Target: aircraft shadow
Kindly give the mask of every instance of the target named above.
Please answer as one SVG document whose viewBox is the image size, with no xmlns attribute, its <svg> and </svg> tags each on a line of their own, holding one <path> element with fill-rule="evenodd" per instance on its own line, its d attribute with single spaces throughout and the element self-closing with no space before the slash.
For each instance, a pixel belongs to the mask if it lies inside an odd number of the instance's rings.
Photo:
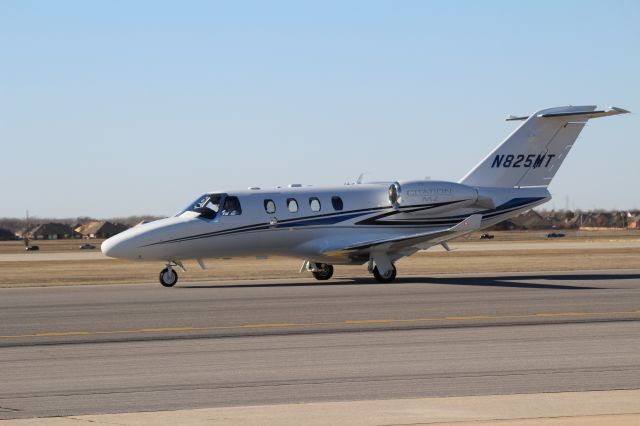
<svg viewBox="0 0 640 426">
<path fill-rule="evenodd" d="M 579 285 L 549 284 L 524 282 L 521 281 L 537 281 L 541 280 L 558 281 L 575 281 L 579 282 L 590 281 L 611 281 L 635 279 L 640 279 L 640 274 L 532 274 L 530 275 L 505 275 L 470 277 L 400 277 L 395 281 L 399 283 L 416 283 L 473 286 L 488 286 L 522 288 L 557 289 L 578 290 L 601 289 L 607 288 L 611 290 L 611 287 L 598 287 Z"/>
<path fill-rule="evenodd" d="M 511 288 L 534 289 L 577 290 L 610 289 L 612 287 L 599 287 L 579 285 L 547 284 L 541 283 L 521 282 L 532 280 L 571 281 L 610 281 L 634 279 L 640 279 L 640 274 L 534 274 L 530 275 L 505 275 L 470 277 L 428 277 L 414 276 L 397 278 L 394 283 L 386 285 L 403 284 L 430 284 Z M 181 285 L 176 288 L 191 289 L 199 289 L 216 288 L 220 289 L 231 288 L 270 288 L 334 286 L 365 285 L 384 285 L 377 282 L 371 277 L 357 277 L 349 279 L 343 279 L 339 281 L 311 282 L 290 282 L 272 283 L 236 284 L 206 285 Z"/>
<path fill-rule="evenodd" d="M 330 287 L 339 286 L 362 285 L 381 285 L 373 279 L 357 279 L 341 278 L 340 281 L 319 281 L 313 282 L 309 281 L 303 282 L 292 282 L 270 283 L 242 284 L 202 285 L 179 285 L 175 288 L 192 289 L 210 289 L 217 288 L 221 289 L 228 288 L 265 288 L 308 287 Z"/>
</svg>

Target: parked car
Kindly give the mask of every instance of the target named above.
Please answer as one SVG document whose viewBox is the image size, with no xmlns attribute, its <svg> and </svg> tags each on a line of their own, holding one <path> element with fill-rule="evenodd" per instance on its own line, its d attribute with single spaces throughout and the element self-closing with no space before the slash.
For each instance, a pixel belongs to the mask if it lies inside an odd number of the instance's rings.
<svg viewBox="0 0 640 426">
<path fill-rule="evenodd" d="M 558 238 L 565 237 L 565 234 L 563 233 L 557 233 L 554 232 L 547 234 L 547 238 Z"/>
<path fill-rule="evenodd" d="M 28 251 L 37 251 L 39 250 L 39 246 L 35 245 L 33 245 L 25 247 L 25 250 Z"/>
<path fill-rule="evenodd" d="M 480 239 L 493 239 L 494 237 L 494 235 L 486 233 L 485 233 L 480 236 Z"/>
<path fill-rule="evenodd" d="M 89 250 L 97 248 L 96 247 L 96 246 L 92 244 L 86 243 L 81 245 L 80 244 L 79 248 L 85 250 L 89 249 Z"/>
</svg>

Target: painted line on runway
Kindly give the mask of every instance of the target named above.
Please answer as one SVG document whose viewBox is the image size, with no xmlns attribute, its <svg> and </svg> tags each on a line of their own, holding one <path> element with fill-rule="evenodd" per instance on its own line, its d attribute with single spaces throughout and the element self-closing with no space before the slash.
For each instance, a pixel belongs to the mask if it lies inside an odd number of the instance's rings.
<svg viewBox="0 0 640 426">
<path fill-rule="evenodd" d="M 133 334 L 167 332 L 187 332 L 271 328 L 330 326 L 384 324 L 401 324 L 427 322 L 467 321 L 504 319 L 515 320 L 550 317 L 555 318 L 627 315 L 640 316 L 640 310 L 633 311 L 589 312 L 540 313 L 516 315 L 479 315 L 453 316 L 403 319 L 358 319 L 330 322 L 292 323 L 265 323 L 219 326 L 193 327 L 174 327 L 148 328 L 124 330 L 89 331 L 44 332 L 18 335 L 0 335 L 0 339 L 9 339 L 77 336 L 100 335 Z"/>
</svg>

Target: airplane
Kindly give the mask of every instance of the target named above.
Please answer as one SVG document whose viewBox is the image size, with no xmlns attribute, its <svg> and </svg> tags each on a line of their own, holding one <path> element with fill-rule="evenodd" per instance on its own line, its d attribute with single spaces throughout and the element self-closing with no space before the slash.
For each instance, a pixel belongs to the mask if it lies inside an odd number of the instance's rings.
<svg viewBox="0 0 640 426">
<path fill-rule="evenodd" d="M 598 110 L 596 106 L 565 106 L 540 110 L 528 116 L 509 116 L 506 121 L 524 121 L 511 134 L 461 179 L 457 182 L 426 180 L 362 183 L 362 175 L 355 184 L 329 187 L 304 186 L 296 184 L 270 189 L 252 187 L 246 190 L 213 191 L 202 195 L 174 216 L 133 227 L 104 241 L 100 249 L 108 257 L 145 261 L 161 261 L 167 264 L 158 277 L 164 287 L 173 287 L 178 281 L 177 267 L 185 271 L 184 260 L 195 260 L 204 269 L 204 259 L 246 256 L 266 257 L 273 255 L 300 258 L 303 262 L 300 272 L 309 271 L 318 281 L 332 278 L 335 265 L 366 265 L 379 283 L 391 283 L 396 277 L 396 260 L 440 244 L 449 251 L 448 241 L 496 224 L 550 200 L 548 186 L 589 119 L 627 113 L 624 109 L 613 107 Z"/>
</svg>

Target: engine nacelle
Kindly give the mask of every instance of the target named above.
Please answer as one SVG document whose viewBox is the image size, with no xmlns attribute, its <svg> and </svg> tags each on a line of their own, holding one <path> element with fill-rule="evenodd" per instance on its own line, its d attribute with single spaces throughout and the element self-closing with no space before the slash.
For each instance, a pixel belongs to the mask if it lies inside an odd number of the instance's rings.
<svg viewBox="0 0 640 426">
<path fill-rule="evenodd" d="M 391 185 L 389 189 L 389 198 L 391 203 L 396 206 L 423 206 L 427 204 L 434 204 L 447 203 L 429 210 L 430 213 L 468 206 L 475 204 L 478 200 L 478 193 L 475 188 L 464 185 L 451 182 L 437 181 L 417 181 L 397 182 Z"/>
</svg>

